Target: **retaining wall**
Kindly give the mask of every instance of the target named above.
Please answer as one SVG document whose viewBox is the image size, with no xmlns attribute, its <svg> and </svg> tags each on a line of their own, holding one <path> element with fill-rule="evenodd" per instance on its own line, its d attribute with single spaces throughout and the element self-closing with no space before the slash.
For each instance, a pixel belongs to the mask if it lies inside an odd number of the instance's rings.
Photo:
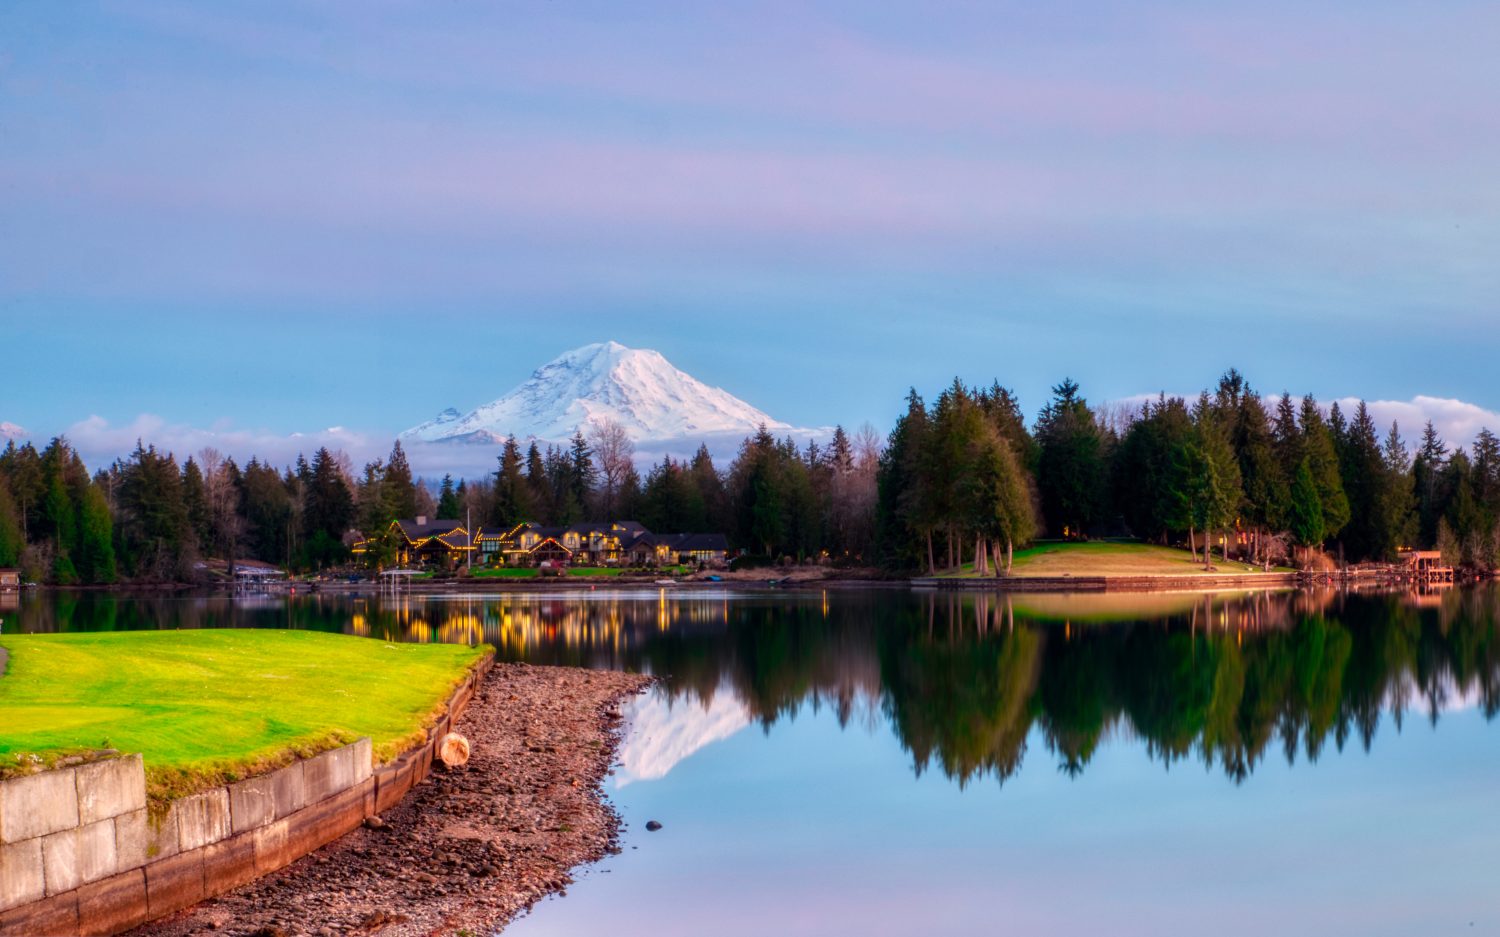
<svg viewBox="0 0 1500 937">
<path fill-rule="evenodd" d="M 116 934 L 273 872 L 358 827 L 367 818 L 390 808 L 429 773 L 438 742 L 462 713 L 494 660 L 490 655 L 474 667 L 422 744 L 384 766 L 374 767 L 369 738 L 269 773 L 174 801 L 163 817 L 148 816 L 143 760 L 135 755 L 0 781 L 0 935 Z"/>
</svg>

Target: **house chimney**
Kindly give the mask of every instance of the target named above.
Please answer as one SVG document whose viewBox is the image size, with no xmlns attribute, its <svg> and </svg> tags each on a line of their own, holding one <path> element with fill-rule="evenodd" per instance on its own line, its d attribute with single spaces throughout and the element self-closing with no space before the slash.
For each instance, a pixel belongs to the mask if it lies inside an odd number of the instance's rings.
<svg viewBox="0 0 1500 937">
<path fill-rule="evenodd" d="M 429 519 L 424 515 L 420 515 L 416 517 L 416 525 L 420 527 L 426 525 Z"/>
</svg>

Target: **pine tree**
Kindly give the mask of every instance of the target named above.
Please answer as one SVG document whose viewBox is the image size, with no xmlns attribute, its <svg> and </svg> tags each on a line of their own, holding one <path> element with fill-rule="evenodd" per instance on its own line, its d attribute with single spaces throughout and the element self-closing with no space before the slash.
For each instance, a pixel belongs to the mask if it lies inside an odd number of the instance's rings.
<svg viewBox="0 0 1500 937">
<path fill-rule="evenodd" d="M 1436 431 L 1430 419 L 1424 427 L 1423 438 L 1413 463 L 1413 472 L 1419 530 L 1419 537 L 1424 545 L 1433 545 L 1437 537 L 1437 525 L 1443 511 L 1444 500 L 1440 482 L 1447 463 L 1447 447 Z"/>
<path fill-rule="evenodd" d="M 22 553 L 26 545 L 18 511 L 12 498 L 4 477 L 0 475 L 0 567 L 14 567 L 19 565 Z"/>
<path fill-rule="evenodd" d="M 1104 470 L 1104 437 L 1084 399 L 1078 394 L 1079 386 L 1069 378 L 1053 388 L 1054 398 L 1040 414 L 1036 431 L 1040 452 L 1037 479 L 1044 519 L 1053 534 L 1081 537 L 1087 534 L 1099 517 L 1106 476 Z"/>
<path fill-rule="evenodd" d="M 1350 507 L 1343 485 L 1334 436 L 1321 414 L 1314 399 L 1310 395 L 1304 397 L 1299 417 L 1302 440 L 1302 457 L 1307 463 L 1318 492 L 1325 538 L 1338 536 L 1350 519 Z"/>
<path fill-rule="evenodd" d="M 1309 547 L 1320 545 L 1326 537 L 1326 527 L 1320 498 L 1309 460 L 1304 459 L 1297 469 L 1291 489 L 1290 514 L 1290 529 L 1299 544 Z"/>
<path fill-rule="evenodd" d="M 1391 543 L 1391 547 L 1397 550 L 1412 545 L 1417 535 L 1414 482 L 1411 472 L 1411 457 L 1400 434 L 1398 425 L 1393 421 L 1382 449 L 1383 477 L 1384 484 L 1380 506 L 1384 530 Z"/>
<path fill-rule="evenodd" d="M 97 485 L 90 484 L 86 490 L 80 511 L 80 529 L 76 569 L 83 581 L 92 584 L 106 584 L 114 582 L 118 575 L 113 540 L 113 526 L 109 508 L 103 493 Z"/>
<path fill-rule="evenodd" d="M 1389 488 L 1385 475 L 1385 463 L 1373 421 L 1365 403 L 1360 401 L 1353 421 L 1346 430 L 1340 463 L 1342 482 L 1349 503 L 1350 521 L 1345 529 L 1343 539 L 1349 555 L 1357 561 L 1393 559 L 1397 535 L 1388 525 L 1389 518 L 1383 505 Z"/>
<path fill-rule="evenodd" d="M 214 546 L 213 527 L 205 480 L 196 461 L 190 456 L 185 462 L 182 469 L 182 493 L 189 531 L 196 548 L 200 554 L 210 554 Z"/>
<path fill-rule="evenodd" d="M 524 521 L 532 519 L 531 489 L 522 471 L 522 457 L 515 436 L 509 436 L 503 445 L 495 478 L 493 506 L 490 523 L 507 530 Z"/>
<path fill-rule="evenodd" d="M 578 507 L 579 516 L 592 502 L 592 495 L 597 478 L 592 451 L 581 430 L 575 430 L 569 449 L 571 471 L 569 481 L 570 493 L 573 501 Z"/>
<path fill-rule="evenodd" d="M 382 498 L 386 521 L 417 517 L 417 492 L 411 469 L 401 444 L 398 439 L 394 444 L 386 463 L 382 479 Z"/>
<path fill-rule="evenodd" d="M 459 505 L 458 497 L 451 474 L 445 474 L 442 481 L 436 509 L 436 517 L 446 519 L 462 519 L 462 512 Z"/>
</svg>

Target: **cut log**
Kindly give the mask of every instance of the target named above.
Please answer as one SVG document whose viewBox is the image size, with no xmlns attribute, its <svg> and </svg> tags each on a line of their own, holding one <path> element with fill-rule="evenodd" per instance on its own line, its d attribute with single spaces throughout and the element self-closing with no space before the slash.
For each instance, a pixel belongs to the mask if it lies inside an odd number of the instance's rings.
<svg viewBox="0 0 1500 937">
<path fill-rule="evenodd" d="M 449 768 L 459 767 L 466 764 L 470 757 L 471 749 L 469 741 L 459 734 L 450 732 L 440 740 L 438 748 L 439 759 Z"/>
</svg>

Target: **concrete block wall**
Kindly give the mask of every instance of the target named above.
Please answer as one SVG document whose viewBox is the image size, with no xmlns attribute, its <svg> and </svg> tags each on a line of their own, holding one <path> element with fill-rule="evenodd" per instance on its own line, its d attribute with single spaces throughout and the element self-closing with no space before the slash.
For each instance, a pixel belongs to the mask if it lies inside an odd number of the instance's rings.
<svg viewBox="0 0 1500 937">
<path fill-rule="evenodd" d="M 275 871 L 359 826 L 367 818 L 390 808 L 429 773 L 439 740 L 463 711 L 494 660 L 483 660 L 451 697 L 446 712 L 419 746 L 377 770 L 368 738 L 263 775 L 176 800 L 163 817 L 150 818 L 147 811 L 143 760 L 135 755 L 0 782 L 0 935 L 115 934 Z"/>
</svg>

